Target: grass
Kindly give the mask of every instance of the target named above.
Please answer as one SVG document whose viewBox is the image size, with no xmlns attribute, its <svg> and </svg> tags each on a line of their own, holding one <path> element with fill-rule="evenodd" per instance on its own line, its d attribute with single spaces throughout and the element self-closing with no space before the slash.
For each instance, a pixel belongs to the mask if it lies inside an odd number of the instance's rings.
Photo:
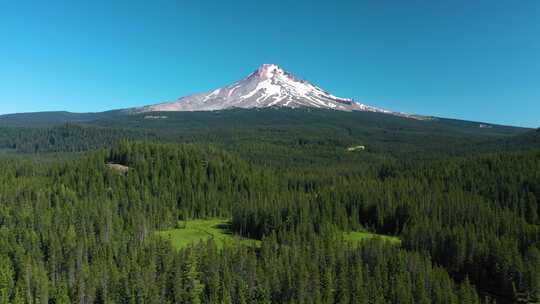
<svg viewBox="0 0 540 304">
<path fill-rule="evenodd" d="M 232 234 L 230 227 L 230 221 L 227 219 L 196 219 L 183 222 L 179 222 L 180 226 L 185 224 L 185 227 L 158 231 L 157 234 L 171 241 L 172 245 L 177 249 L 181 249 L 191 244 L 199 242 L 205 242 L 212 238 L 218 247 L 222 248 L 225 243 L 230 242 L 238 241 L 242 244 L 250 246 L 260 246 L 259 240 L 245 238 Z M 347 241 L 357 242 L 372 239 L 380 239 L 398 245 L 402 242 L 398 237 L 377 234 L 364 231 L 356 231 L 354 232 L 343 232 L 343 238 Z"/>
<path fill-rule="evenodd" d="M 16 151 L 16 149 L 2 148 L 0 148 L 0 154 L 14 154 Z"/>
<path fill-rule="evenodd" d="M 178 249 L 184 248 L 190 244 L 202 241 L 204 242 L 210 239 L 213 239 L 219 249 L 227 242 L 231 242 L 238 241 L 243 244 L 251 246 L 259 246 L 261 241 L 241 237 L 233 234 L 230 230 L 230 224 L 228 219 L 196 219 L 185 222 L 180 222 L 181 226 L 185 223 L 185 228 L 170 229 L 156 232 L 159 235 L 170 240 L 173 246 Z"/>
<path fill-rule="evenodd" d="M 373 233 L 364 231 L 355 231 L 351 232 L 343 232 L 344 240 L 349 241 L 360 241 L 372 239 L 380 239 L 384 241 L 398 245 L 402 242 L 401 241 L 398 237 L 378 234 Z"/>
</svg>

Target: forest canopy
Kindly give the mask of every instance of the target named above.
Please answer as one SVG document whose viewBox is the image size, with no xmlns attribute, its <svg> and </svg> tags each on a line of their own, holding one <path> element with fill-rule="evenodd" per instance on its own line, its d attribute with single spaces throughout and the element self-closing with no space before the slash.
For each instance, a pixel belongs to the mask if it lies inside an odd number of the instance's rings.
<svg viewBox="0 0 540 304">
<path fill-rule="evenodd" d="M 387 126 L 365 134 L 353 128 L 298 134 L 288 127 L 224 129 L 221 137 L 200 131 L 181 132 L 170 129 L 65 124 L 46 128 L 2 127 L 0 135 L 0 290 L 0 303 L 399 303 L 503 303 L 540 301 L 540 153 L 537 130 L 511 135 L 459 135 L 447 133 L 438 147 L 414 146 L 421 138 L 411 133 L 399 142 L 392 142 Z M 182 224 L 196 219 L 222 223 L 225 218 L 230 239 L 216 241 L 211 237 L 177 247 L 159 231 L 182 229 Z M 399 242 L 389 242 L 377 237 L 352 242 L 343 235 L 360 232 L 391 236 Z M 450 137 L 465 146 L 445 152 L 442 143 Z M 346 148 L 355 145 L 365 145 L 365 150 L 350 153 Z M 242 240 L 257 239 L 256 247 Z M 342 131 L 350 136 L 334 137 Z"/>
</svg>

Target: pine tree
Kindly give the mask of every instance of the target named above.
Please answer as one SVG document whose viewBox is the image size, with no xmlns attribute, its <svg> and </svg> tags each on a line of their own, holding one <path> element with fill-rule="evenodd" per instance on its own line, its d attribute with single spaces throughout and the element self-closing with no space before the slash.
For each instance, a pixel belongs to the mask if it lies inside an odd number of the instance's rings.
<svg viewBox="0 0 540 304">
<path fill-rule="evenodd" d="M 459 298 L 459 302 L 463 304 L 476 304 L 480 303 L 478 296 L 475 291 L 473 286 L 470 283 L 468 278 L 466 278 L 460 285 L 458 293 Z"/>
<path fill-rule="evenodd" d="M 185 303 L 194 304 L 201 304 L 201 295 L 205 286 L 200 282 L 200 273 L 198 269 L 198 265 L 197 258 L 192 247 L 185 251 L 184 257 L 185 259 L 182 272 L 182 277 L 184 289 L 184 299 Z"/>
<path fill-rule="evenodd" d="M 68 293 L 67 286 L 66 288 L 65 284 L 61 284 L 56 287 L 56 293 L 54 296 L 54 303 L 61 304 L 67 304 L 71 303 Z"/>
<path fill-rule="evenodd" d="M 9 304 L 11 296 L 13 292 L 14 284 L 14 276 L 15 274 L 12 267 L 11 262 L 9 258 L 5 256 L 0 256 L 0 304 Z"/>
</svg>

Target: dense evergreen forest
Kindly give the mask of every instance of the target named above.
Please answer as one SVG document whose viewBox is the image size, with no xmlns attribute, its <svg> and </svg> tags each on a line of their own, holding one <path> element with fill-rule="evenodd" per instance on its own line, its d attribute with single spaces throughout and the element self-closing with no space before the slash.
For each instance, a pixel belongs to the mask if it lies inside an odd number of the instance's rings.
<svg viewBox="0 0 540 304">
<path fill-rule="evenodd" d="M 103 118 L 97 122 L 72 123 L 34 128 L 19 125 L 0 127 L 0 303 L 425 303 L 491 303 L 540 302 L 540 131 L 505 128 L 479 129 L 458 121 L 434 122 L 408 121 L 402 118 L 370 116 L 358 122 L 322 112 L 298 118 L 298 112 L 286 112 L 282 120 L 270 111 L 267 118 L 228 123 L 243 112 L 196 115 L 231 115 L 210 127 L 208 117 L 193 119 L 186 128 L 183 113 L 176 121 L 140 118 Z M 259 247 L 232 242 L 219 249 L 211 239 L 179 250 L 156 232 L 195 218 L 229 218 L 232 234 L 262 240 Z M 400 237 L 400 245 L 378 239 L 350 242 L 336 231 L 364 231 Z M 363 151 L 346 151 L 352 145 L 367 145 Z M 50 154 L 59 155 L 62 160 L 44 161 Z M 331 122 L 319 120 L 327 114 Z M 111 163 L 126 169 L 119 171 Z"/>
<path fill-rule="evenodd" d="M 349 167 L 359 162 L 369 163 L 392 159 L 404 160 L 431 159 L 452 156 L 459 156 L 498 151 L 519 151 L 540 145 L 540 136 L 533 134 L 529 129 L 438 118 L 412 119 L 376 113 L 331 111 L 311 109 L 270 109 L 234 110 L 207 112 L 176 112 L 124 115 L 116 111 L 93 114 L 79 114 L 56 112 L 17 114 L 0 116 L 0 149 L 19 153 L 78 152 L 110 147 L 121 139 L 146 140 L 174 143 L 192 143 L 211 144 L 239 155 L 247 161 L 272 166 L 295 166 L 301 168 L 313 164 Z M 365 153 L 343 153 L 347 148 L 356 145 L 366 146 Z"/>
</svg>

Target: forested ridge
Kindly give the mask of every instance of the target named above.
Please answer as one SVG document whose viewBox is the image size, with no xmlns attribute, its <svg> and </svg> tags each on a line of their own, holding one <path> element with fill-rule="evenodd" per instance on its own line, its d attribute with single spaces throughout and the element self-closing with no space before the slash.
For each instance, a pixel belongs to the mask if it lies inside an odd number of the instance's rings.
<svg viewBox="0 0 540 304">
<path fill-rule="evenodd" d="M 403 152 L 385 153 L 386 150 L 409 146 L 418 139 L 394 144 L 377 131 L 366 138 L 367 151 L 351 153 L 345 149 L 361 137 L 335 138 L 331 132 L 296 134 L 287 128 L 257 141 L 253 135 L 268 134 L 268 129 L 240 131 L 228 137 L 195 132 L 175 133 L 169 129 L 125 128 L 68 124 L 44 129 L 4 127 L 0 135 L 0 145 L 6 152 L 0 158 L 0 303 L 491 303 L 540 302 L 540 154 L 537 131 L 491 139 L 480 149 L 480 141 L 458 136 L 457 142 L 470 143 L 470 153 L 441 153 L 442 149 L 419 149 L 424 154 L 400 158 Z M 261 240 L 260 247 L 231 242 L 219 247 L 211 240 L 178 249 L 156 231 L 177 227 L 180 220 L 229 217 L 232 234 Z M 399 237 L 399 245 L 376 239 L 352 242 L 344 239 L 340 231 L 366 231 Z M 42 161 L 44 153 L 61 152 L 62 161 Z M 119 165 L 126 170 L 117 170 L 111 164 Z M 76 151 L 77 157 L 66 157 Z"/>
<path fill-rule="evenodd" d="M 269 109 L 255 110 L 240 109 L 210 112 L 174 112 L 120 115 L 115 111 L 91 115 L 84 115 L 69 113 L 41 113 L 0 116 L 0 149 L 8 149 L 21 153 L 67 152 L 91 150 L 110 147 L 123 138 L 176 143 L 210 143 L 232 152 L 251 162 L 257 162 L 275 167 L 284 165 L 302 167 L 310 163 L 340 165 L 350 162 L 366 161 L 363 157 L 367 155 L 375 159 L 433 159 L 450 156 L 460 156 L 497 151 L 517 151 L 540 145 L 540 137 L 527 129 L 437 118 L 411 119 L 378 113 L 333 111 L 310 109 Z M 344 156 L 343 150 L 356 145 L 365 145 L 367 153 L 359 157 L 353 153 Z M 53 121 L 42 125 L 41 121 Z"/>
</svg>

